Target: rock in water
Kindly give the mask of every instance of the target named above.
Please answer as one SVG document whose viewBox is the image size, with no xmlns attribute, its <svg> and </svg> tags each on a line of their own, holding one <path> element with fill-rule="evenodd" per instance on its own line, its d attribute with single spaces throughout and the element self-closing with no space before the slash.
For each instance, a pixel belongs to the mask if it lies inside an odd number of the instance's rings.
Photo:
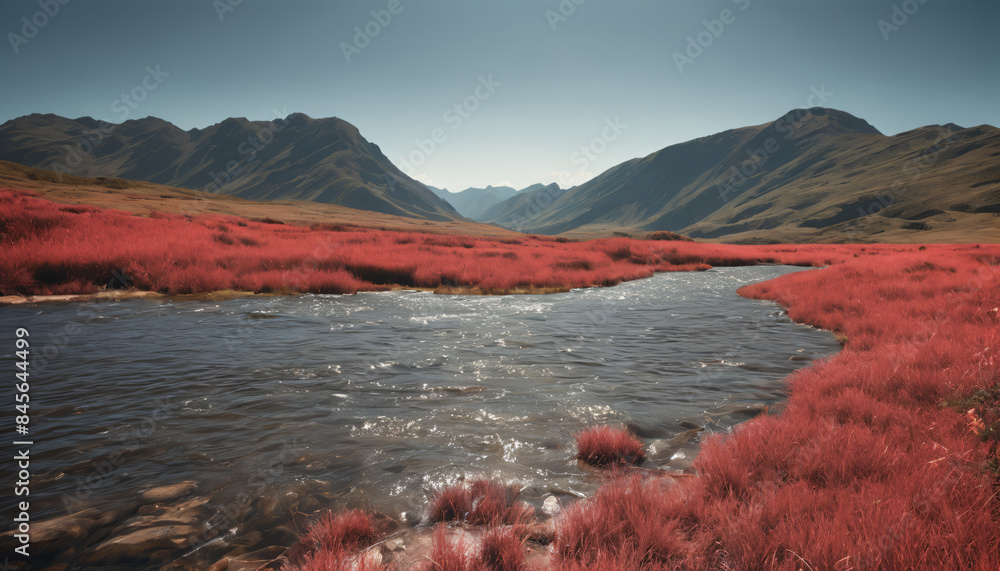
<svg viewBox="0 0 1000 571">
<path fill-rule="evenodd" d="M 186 481 L 175 484 L 157 487 L 144 491 L 140 497 L 143 501 L 153 503 L 164 502 L 181 498 L 189 494 L 196 489 L 197 485 L 195 481 Z"/>
<path fill-rule="evenodd" d="M 556 515 L 561 511 L 561 507 L 558 500 L 555 496 L 548 496 L 544 501 L 542 507 L 542 512 L 551 517 Z"/>
</svg>

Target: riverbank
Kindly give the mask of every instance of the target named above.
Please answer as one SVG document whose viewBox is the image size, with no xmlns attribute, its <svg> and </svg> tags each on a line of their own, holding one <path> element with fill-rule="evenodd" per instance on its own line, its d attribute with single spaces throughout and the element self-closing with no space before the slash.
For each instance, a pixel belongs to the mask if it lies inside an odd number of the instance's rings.
<svg viewBox="0 0 1000 571">
<path fill-rule="evenodd" d="M 795 321 L 833 331 L 845 342 L 842 353 L 792 375 L 788 405 L 779 416 L 761 415 L 738 426 L 731 434 L 709 435 L 691 469 L 695 477 L 679 479 L 650 472 L 621 472 L 593 495 L 536 526 L 455 524 L 437 528 L 424 551 L 426 568 L 485 569 L 505 561 L 509 568 L 606 569 L 993 569 L 1000 544 L 1000 511 L 997 442 L 1000 437 L 1000 246 L 923 246 L 910 252 L 861 247 L 851 259 L 818 271 L 792 274 L 740 289 L 741 296 L 778 301 Z M 293 569 L 308 569 L 324 557 L 368 569 L 396 569 L 405 559 L 378 547 L 357 551 L 318 551 Z M 498 547 L 496 529 L 515 536 Z"/>
<path fill-rule="evenodd" d="M 26 297 L 101 294 L 113 297 L 120 291 L 134 290 L 176 295 L 229 291 L 263 294 L 300 293 L 346 294 L 401 288 L 425 289 L 442 293 L 480 294 L 541 293 L 605 286 L 648 277 L 656 272 L 702 270 L 710 267 L 777 263 L 793 265 L 825 265 L 852 254 L 852 247 L 825 248 L 821 254 L 814 246 L 734 246 L 685 242 L 615 238 L 578 242 L 539 236 L 495 238 L 377 230 L 326 224 L 303 226 L 217 215 L 184 216 L 153 212 L 147 218 L 122 211 L 81 205 L 69 206 L 47 201 L 28 191 L 0 190 L 0 219 L 4 220 L 5 247 L 0 256 L 0 295 Z"/>
<path fill-rule="evenodd" d="M 104 290 L 86 294 L 38 295 L 10 295 L 0 296 L 0 305 L 22 305 L 26 304 L 104 301 L 122 301 L 141 298 L 186 301 L 218 301 L 279 295 L 301 295 L 297 292 L 291 292 L 266 294 L 249 291 L 219 290 L 188 294 L 171 294 L 133 289 L 126 290 Z M 468 295 L 472 296 L 495 295 L 542 295 L 569 292 L 573 288 L 565 287 L 535 288 L 530 287 L 499 291 L 488 292 L 478 287 L 457 287 L 444 285 L 433 288 L 426 288 L 391 286 L 378 291 L 423 291 L 443 295 Z"/>
</svg>

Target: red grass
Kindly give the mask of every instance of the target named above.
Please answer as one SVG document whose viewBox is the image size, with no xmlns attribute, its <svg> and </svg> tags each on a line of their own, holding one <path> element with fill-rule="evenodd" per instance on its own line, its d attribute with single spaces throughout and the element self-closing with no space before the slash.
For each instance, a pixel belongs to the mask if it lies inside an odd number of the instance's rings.
<svg viewBox="0 0 1000 571">
<path fill-rule="evenodd" d="M 485 531 L 483 535 L 480 559 L 485 567 L 492 571 L 518 571 L 524 568 L 525 555 L 524 551 L 525 545 L 524 541 L 514 528 L 508 527 L 494 527 Z"/>
<path fill-rule="evenodd" d="M 117 210 L 86 206 L 68 206 L 46 201 L 27 191 L 0 190 L 0 234 L 4 235 L 0 259 L 0 294 L 27 294 L 90 293 L 107 288 L 132 288 L 169 293 L 193 293 L 227 289 L 261 292 L 351 293 L 397 286 L 430 288 L 457 287 L 485 293 L 614 285 L 623 281 L 647 277 L 658 271 L 702 270 L 714 265 L 754 264 L 759 262 L 812 263 L 816 256 L 756 246 L 740 247 L 683 242 L 642 241 L 619 238 L 572 243 L 534 236 L 513 240 L 374 230 L 338 225 L 291 226 L 218 215 L 185 216 L 154 213 L 145 218 Z"/>
<path fill-rule="evenodd" d="M 445 524 L 438 524 L 433 531 L 430 561 L 423 567 L 427 571 L 520 571 L 525 569 L 525 544 L 519 534 L 512 527 L 494 527 L 486 530 L 478 544 L 462 530 L 451 531 Z"/>
<path fill-rule="evenodd" d="M 556 554 L 565 563 L 572 563 L 584 569 L 602 568 L 609 561 L 614 561 L 619 568 L 642 569 L 676 565 L 691 559 L 690 549 L 683 530 L 684 522 L 697 512 L 698 500 L 696 496 L 687 501 L 683 494 L 672 494 L 667 492 L 668 481 L 657 479 L 644 480 L 638 476 L 628 476 L 613 480 L 599 489 L 593 497 L 570 507 L 557 519 L 555 545 Z"/>
<path fill-rule="evenodd" d="M 448 538 L 448 527 L 440 523 L 433 532 L 433 539 L 431 560 L 426 567 L 426 571 L 487 571 L 477 556 L 474 549 L 471 549 L 464 538 L 452 539 Z"/>
<path fill-rule="evenodd" d="M 447 487 L 437 492 L 429 505 L 429 517 L 432 522 L 463 521 L 472 510 L 472 497 L 468 486 L 460 484 Z"/>
<path fill-rule="evenodd" d="M 371 515 L 359 510 L 354 510 L 336 515 L 330 512 L 324 512 L 319 519 L 310 525 L 308 533 L 294 546 L 286 554 L 289 563 L 283 568 L 289 571 L 316 571 L 341 568 L 351 562 L 360 565 L 359 569 L 378 568 L 378 566 L 365 565 L 365 560 L 358 557 L 358 551 L 366 548 L 378 541 L 381 535 Z"/>
<path fill-rule="evenodd" d="M 641 442 L 623 428 L 607 426 L 586 429 L 575 435 L 578 450 L 577 458 L 588 464 L 599 467 L 606 467 L 641 464 L 645 457 Z"/>
<path fill-rule="evenodd" d="M 471 524 L 493 526 L 526 524 L 534 519 L 534 508 L 519 500 L 520 488 L 501 484 L 486 480 L 477 480 L 468 485 L 463 483 L 447 487 L 436 493 L 429 505 L 429 519 L 433 522 L 463 521 Z"/>
</svg>

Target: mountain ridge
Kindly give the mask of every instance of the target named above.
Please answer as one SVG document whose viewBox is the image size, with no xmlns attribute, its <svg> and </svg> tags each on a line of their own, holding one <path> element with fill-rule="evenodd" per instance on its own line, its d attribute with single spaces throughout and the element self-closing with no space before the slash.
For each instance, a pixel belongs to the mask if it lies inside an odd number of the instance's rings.
<svg viewBox="0 0 1000 571">
<path fill-rule="evenodd" d="M 864 120 L 842 111 L 822 108 L 792 110 L 772 122 L 729 130 L 666 147 L 646 156 L 623 162 L 561 195 L 520 230 L 543 234 L 606 234 L 615 229 L 639 232 L 667 230 L 695 237 L 714 239 L 737 236 L 739 240 L 759 241 L 788 240 L 841 240 L 906 229 L 911 221 L 899 216 L 938 210 L 945 216 L 925 222 L 925 226 L 953 224 L 948 218 L 966 218 L 965 214 L 992 213 L 1000 203 L 1000 162 L 1000 130 L 987 125 L 954 131 L 942 126 L 926 126 L 888 137 Z M 962 202 L 964 213 L 947 207 Z M 907 192 L 900 192 L 897 182 L 905 182 Z M 889 194 L 892 200 L 879 200 Z"/>
<path fill-rule="evenodd" d="M 146 117 L 113 124 L 86 117 L 71 119 L 52 114 L 33 114 L 13 119 L 0 126 L 0 159 L 85 177 L 109 176 L 234 195 L 254 200 L 309 200 L 395 215 L 442 221 L 462 218 L 452 206 L 395 167 L 377 145 L 366 140 L 355 126 L 337 117 L 315 119 L 301 113 L 291 113 L 283 119 L 252 121 L 242 117 L 228 118 L 207 127 L 184 130 L 158 117 Z"/>
<path fill-rule="evenodd" d="M 479 222 L 489 222 L 494 216 L 489 214 L 497 205 L 515 198 L 520 195 L 551 186 L 540 183 L 535 183 L 519 190 L 509 186 L 496 186 L 488 185 L 482 188 L 476 187 L 470 187 L 458 192 L 453 192 L 433 187 L 428 187 L 439 196 L 451 204 L 461 214 L 466 217 Z"/>
<path fill-rule="evenodd" d="M 1000 222 L 1000 129 L 987 125 L 964 128 L 953 123 L 925 126 L 887 137 L 865 120 L 843 111 L 818 107 L 792 110 L 771 122 L 727 130 L 669 146 L 613 166 L 584 184 L 568 189 L 537 184 L 519 191 L 509 187 L 470 188 L 458 194 L 430 188 L 406 176 L 351 124 L 336 117 L 315 119 L 298 112 L 273 121 L 251 121 L 243 117 L 228 118 L 206 127 L 184 130 L 158 117 L 131 119 L 115 125 L 87 117 L 71 119 L 52 114 L 28 114 L 0 125 L 0 158 L 32 166 L 49 166 L 71 175 L 116 177 L 229 194 L 252 200 L 293 200 L 317 202 L 438 222 L 474 219 L 525 232 L 582 237 L 667 230 L 702 239 L 757 242 L 874 240 L 890 237 L 960 235 L 962 227 L 986 231 Z"/>
</svg>

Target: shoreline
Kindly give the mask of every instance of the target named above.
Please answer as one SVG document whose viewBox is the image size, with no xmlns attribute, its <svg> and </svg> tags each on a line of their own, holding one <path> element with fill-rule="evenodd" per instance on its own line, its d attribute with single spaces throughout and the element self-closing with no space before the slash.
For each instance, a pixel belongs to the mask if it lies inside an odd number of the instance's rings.
<svg viewBox="0 0 1000 571">
<path fill-rule="evenodd" d="M 573 289 L 585 289 L 589 287 L 615 287 L 613 286 L 586 286 L 582 288 L 564 287 L 529 288 L 514 288 L 509 290 L 485 291 L 477 286 L 440 286 L 436 288 L 391 285 L 387 287 L 342 294 L 325 294 L 310 292 L 259 293 L 250 291 L 218 290 L 186 294 L 173 294 L 143 290 L 109 290 L 85 294 L 27 295 L 8 295 L 0 296 L 0 307 L 51 303 L 103 301 L 115 302 L 136 299 L 152 299 L 186 301 L 226 301 L 235 299 L 311 295 L 355 295 L 359 293 L 374 293 L 394 291 L 419 291 L 438 295 L 481 296 L 544 295 L 569 292 Z"/>
</svg>

